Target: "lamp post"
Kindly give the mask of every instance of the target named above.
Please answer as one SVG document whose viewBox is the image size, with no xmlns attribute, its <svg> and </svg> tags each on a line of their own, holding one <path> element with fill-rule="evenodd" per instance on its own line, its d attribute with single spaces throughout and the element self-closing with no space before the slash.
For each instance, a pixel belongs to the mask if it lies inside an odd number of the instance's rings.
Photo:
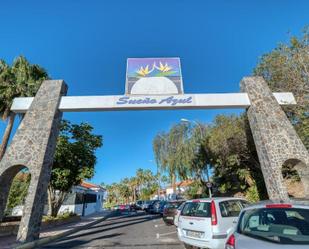
<svg viewBox="0 0 309 249">
<path fill-rule="evenodd" d="M 197 122 L 193 120 L 189 120 L 184 118 L 181 118 L 180 121 L 186 123 L 190 123 L 188 124 L 194 123 L 198 128 L 199 126 L 200 137 L 202 140 L 203 136 L 202 129 L 201 125 Z M 208 165 L 206 163 L 206 172 L 207 182 L 208 182 L 207 186 L 209 193 L 209 198 L 212 198 L 211 186 L 209 185 L 211 185 L 210 180 L 208 169 Z"/>
</svg>

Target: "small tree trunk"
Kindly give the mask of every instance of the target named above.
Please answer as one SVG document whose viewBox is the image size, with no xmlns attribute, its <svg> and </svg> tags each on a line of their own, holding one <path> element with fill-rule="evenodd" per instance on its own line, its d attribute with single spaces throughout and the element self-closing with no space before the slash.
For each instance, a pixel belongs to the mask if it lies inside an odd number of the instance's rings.
<svg viewBox="0 0 309 249">
<path fill-rule="evenodd" d="M 49 186 L 48 189 L 48 193 L 49 211 L 49 215 L 56 217 L 58 214 L 60 208 L 67 194 L 68 193 L 60 191 L 59 194 L 56 194 L 56 191 L 52 189 L 53 188 Z"/>
<path fill-rule="evenodd" d="M 133 201 L 135 204 L 136 200 L 136 188 L 134 186 L 133 193 Z"/>
<path fill-rule="evenodd" d="M 177 194 L 176 193 L 176 178 L 175 174 L 172 174 L 172 180 L 171 178 L 172 183 L 173 193 Z"/>
<path fill-rule="evenodd" d="M 0 146 L 0 160 L 2 159 L 5 153 L 8 143 L 10 137 L 14 122 L 15 117 L 15 113 L 11 112 L 8 119 L 8 123 L 5 130 L 3 137 L 2 142 Z"/>
</svg>

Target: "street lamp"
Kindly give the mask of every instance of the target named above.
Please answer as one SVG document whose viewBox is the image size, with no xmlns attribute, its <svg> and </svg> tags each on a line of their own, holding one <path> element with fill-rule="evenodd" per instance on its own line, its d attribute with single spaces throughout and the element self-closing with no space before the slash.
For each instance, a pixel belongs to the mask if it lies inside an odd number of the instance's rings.
<svg viewBox="0 0 309 249">
<path fill-rule="evenodd" d="M 193 120 L 189 120 L 185 118 L 181 118 L 180 121 L 186 123 L 195 123 L 195 125 L 199 127 L 200 135 L 201 139 L 203 139 L 202 127 L 201 126 L 199 123 Z M 209 197 L 212 198 L 211 186 L 209 174 L 208 170 L 208 166 L 206 163 L 206 170 L 207 182 L 208 182 L 207 186 L 209 193 Z"/>
</svg>

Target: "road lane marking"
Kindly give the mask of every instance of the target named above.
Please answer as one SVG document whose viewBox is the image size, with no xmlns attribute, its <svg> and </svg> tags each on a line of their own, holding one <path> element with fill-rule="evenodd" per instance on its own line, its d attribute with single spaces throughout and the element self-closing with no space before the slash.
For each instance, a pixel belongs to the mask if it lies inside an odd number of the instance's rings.
<svg viewBox="0 0 309 249">
<path fill-rule="evenodd" d="M 156 224 L 155 227 L 157 228 L 163 226 L 165 226 L 165 224 Z"/>
<path fill-rule="evenodd" d="M 156 234 L 156 238 L 159 239 L 160 237 L 169 235 L 177 233 L 177 231 L 174 231 L 172 232 L 160 234 L 158 233 Z"/>
</svg>

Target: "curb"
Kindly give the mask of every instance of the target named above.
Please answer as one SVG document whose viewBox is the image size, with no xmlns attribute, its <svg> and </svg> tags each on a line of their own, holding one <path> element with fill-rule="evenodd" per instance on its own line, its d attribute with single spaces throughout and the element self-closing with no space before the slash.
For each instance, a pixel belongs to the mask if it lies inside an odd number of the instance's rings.
<svg viewBox="0 0 309 249">
<path fill-rule="evenodd" d="M 113 212 L 109 212 L 111 213 L 107 214 L 101 218 L 92 222 L 89 223 L 82 226 L 77 227 L 67 231 L 45 238 L 40 239 L 33 241 L 24 243 L 13 248 L 16 249 L 30 249 L 47 244 L 51 242 L 59 239 L 68 235 L 70 235 L 79 231 L 87 228 L 101 222 L 105 220 L 113 215 Z"/>
</svg>

